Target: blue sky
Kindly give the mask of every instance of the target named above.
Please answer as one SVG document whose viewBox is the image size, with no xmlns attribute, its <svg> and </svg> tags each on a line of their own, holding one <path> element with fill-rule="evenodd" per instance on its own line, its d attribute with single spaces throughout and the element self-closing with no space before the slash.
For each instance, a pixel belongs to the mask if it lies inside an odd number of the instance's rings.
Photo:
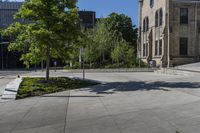
<svg viewBox="0 0 200 133">
<path fill-rule="evenodd" d="M 96 11 L 97 18 L 98 17 L 105 17 L 111 13 L 114 12 L 126 14 L 127 16 L 131 17 L 134 24 L 137 25 L 137 10 L 138 12 L 137 0 L 79 0 L 78 5 L 79 9 L 82 10 L 87 10 Z"/>
<path fill-rule="evenodd" d="M 111 13 L 113 12 L 122 13 L 132 18 L 133 23 L 136 25 L 137 25 L 137 13 L 138 9 L 137 2 L 139 0 L 78 0 L 78 6 L 80 10 L 88 10 L 95 11 L 98 18 L 99 17 L 105 17 Z M 17 1 L 21 1 L 23 0 L 19 0 Z"/>
</svg>

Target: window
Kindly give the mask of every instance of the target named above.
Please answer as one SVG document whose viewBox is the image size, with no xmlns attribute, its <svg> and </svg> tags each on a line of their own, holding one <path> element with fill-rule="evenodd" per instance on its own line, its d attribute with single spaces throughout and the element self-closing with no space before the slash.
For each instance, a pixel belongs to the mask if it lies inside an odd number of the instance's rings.
<svg viewBox="0 0 200 133">
<path fill-rule="evenodd" d="M 146 32 L 149 30 L 149 18 L 147 17 L 145 17 L 143 21 L 143 31 Z"/>
<path fill-rule="evenodd" d="M 144 19 L 143 22 L 143 32 L 147 31 L 146 30 L 145 28 L 146 26 L 146 19 Z"/>
<path fill-rule="evenodd" d="M 146 56 L 148 56 L 149 55 L 148 50 L 149 52 L 148 47 L 148 42 L 146 45 Z"/>
<path fill-rule="evenodd" d="M 150 30 L 149 29 L 149 18 L 147 16 L 146 21 L 146 31 Z"/>
<path fill-rule="evenodd" d="M 188 8 L 180 8 L 180 24 L 188 24 Z"/>
<path fill-rule="evenodd" d="M 146 55 L 146 46 L 145 45 L 147 44 L 143 44 L 143 57 L 147 56 Z"/>
<path fill-rule="evenodd" d="M 155 27 L 158 27 L 158 23 L 159 19 L 158 20 L 159 15 L 157 10 L 156 12 L 155 19 Z"/>
<path fill-rule="evenodd" d="M 163 13 L 162 9 L 160 9 L 156 11 L 155 16 L 155 27 L 161 26 L 163 22 Z"/>
<path fill-rule="evenodd" d="M 158 41 L 156 39 L 155 44 L 155 56 L 159 55 L 158 54 Z"/>
<path fill-rule="evenodd" d="M 200 35 L 200 27 L 198 27 L 198 32 Z"/>
<path fill-rule="evenodd" d="M 162 40 L 159 40 L 159 56 L 163 55 L 162 54 Z"/>
<path fill-rule="evenodd" d="M 154 0 L 150 0 L 150 7 L 152 8 L 154 5 Z"/>
<path fill-rule="evenodd" d="M 186 56 L 188 53 L 188 38 L 183 37 L 181 38 L 180 39 L 180 55 L 182 56 Z"/>
<path fill-rule="evenodd" d="M 155 43 L 155 56 L 162 56 L 162 46 L 163 48 L 162 43 L 162 39 L 158 40 L 156 40 Z"/>
<path fill-rule="evenodd" d="M 147 57 L 148 55 L 148 43 L 144 43 L 143 46 L 143 57 Z"/>
<path fill-rule="evenodd" d="M 160 9 L 159 16 L 159 26 L 161 26 L 163 21 L 163 13 L 162 9 Z"/>
</svg>

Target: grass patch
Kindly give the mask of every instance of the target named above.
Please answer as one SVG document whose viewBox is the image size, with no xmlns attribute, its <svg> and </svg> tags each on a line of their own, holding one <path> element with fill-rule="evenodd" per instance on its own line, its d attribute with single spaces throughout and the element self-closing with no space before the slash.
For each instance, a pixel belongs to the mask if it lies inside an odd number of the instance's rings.
<svg viewBox="0 0 200 133">
<path fill-rule="evenodd" d="M 71 79 L 66 77 L 62 77 L 56 78 L 58 77 L 52 77 L 48 82 L 43 78 L 23 78 L 23 80 L 21 84 L 20 85 L 17 95 L 17 99 L 20 99 L 28 97 L 39 96 L 46 94 L 47 94 L 64 91 L 68 90 L 81 88 L 90 86 L 94 85 L 98 84 L 97 83 L 75 79 Z"/>
</svg>

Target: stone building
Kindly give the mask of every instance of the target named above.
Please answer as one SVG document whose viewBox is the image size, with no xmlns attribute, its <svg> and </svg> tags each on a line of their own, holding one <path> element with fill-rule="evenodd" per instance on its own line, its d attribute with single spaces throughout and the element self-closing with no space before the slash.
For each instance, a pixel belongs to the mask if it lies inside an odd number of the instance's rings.
<svg viewBox="0 0 200 133">
<path fill-rule="evenodd" d="M 138 57 L 143 61 L 148 63 L 151 61 L 155 61 L 157 66 L 166 67 L 196 62 L 200 61 L 200 0 L 139 0 L 139 34 L 138 53 Z"/>
</svg>

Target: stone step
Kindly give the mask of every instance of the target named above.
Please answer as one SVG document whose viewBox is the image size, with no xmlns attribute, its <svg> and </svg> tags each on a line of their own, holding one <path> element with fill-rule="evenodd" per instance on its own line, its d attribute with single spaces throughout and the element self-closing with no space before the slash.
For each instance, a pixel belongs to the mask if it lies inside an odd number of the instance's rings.
<svg viewBox="0 0 200 133">
<path fill-rule="evenodd" d="M 16 98 L 17 92 L 22 81 L 22 78 L 17 78 L 15 79 L 6 85 L 5 89 L 1 98 L 3 100 L 15 100 Z"/>
<path fill-rule="evenodd" d="M 163 74 L 176 75 L 181 75 L 186 76 L 191 75 L 189 76 L 194 75 L 200 75 L 200 72 L 198 71 L 193 71 L 185 69 L 181 69 L 171 68 L 162 68 L 154 72 Z"/>
</svg>

